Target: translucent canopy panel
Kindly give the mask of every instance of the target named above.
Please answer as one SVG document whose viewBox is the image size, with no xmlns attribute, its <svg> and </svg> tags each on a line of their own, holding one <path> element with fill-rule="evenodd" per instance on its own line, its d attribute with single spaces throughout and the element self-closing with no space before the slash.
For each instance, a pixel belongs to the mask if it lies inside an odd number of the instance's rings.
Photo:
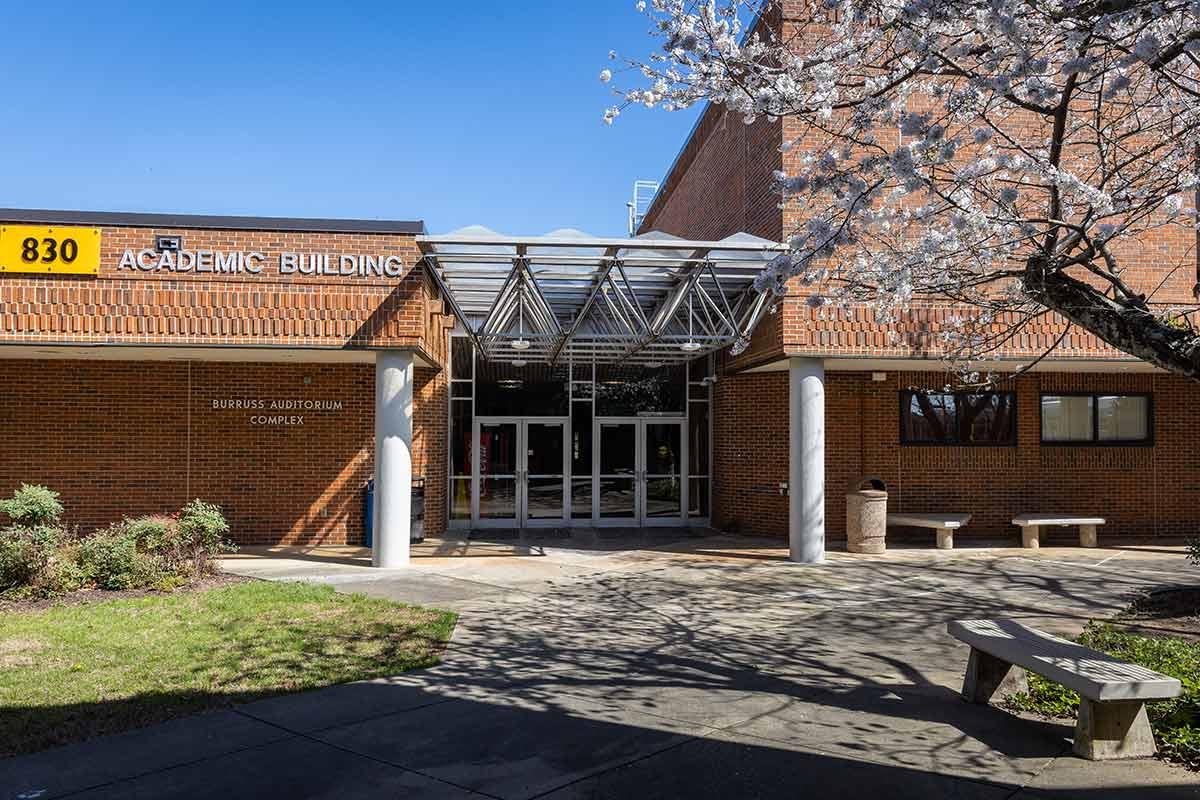
<svg viewBox="0 0 1200 800">
<path fill-rule="evenodd" d="M 568 357 L 605 363 L 649 364 L 687 361 L 746 339 L 763 314 L 768 298 L 753 288 L 753 281 L 767 263 L 785 249 L 781 245 L 742 232 L 718 241 L 690 241 L 654 231 L 632 239 L 604 239 L 566 228 L 538 237 L 507 237 L 476 225 L 447 234 L 417 237 L 425 265 L 444 293 L 460 323 L 486 358 L 493 360 L 556 363 Z"/>
</svg>

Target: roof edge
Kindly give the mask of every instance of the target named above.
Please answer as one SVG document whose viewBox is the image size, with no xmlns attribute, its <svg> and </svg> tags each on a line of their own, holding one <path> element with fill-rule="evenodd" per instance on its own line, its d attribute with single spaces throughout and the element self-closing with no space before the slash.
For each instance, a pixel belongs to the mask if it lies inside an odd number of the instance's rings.
<svg viewBox="0 0 1200 800">
<path fill-rule="evenodd" d="M 11 223 L 52 224 L 72 224 L 119 227 L 135 227 L 257 231 L 393 234 L 421 235 L 426 231 L 424 222 L 420 220 L 401 221 L 383 220 L 241 216 L 64 210 L 0 208 L 0 220 Z"/>
</svg>

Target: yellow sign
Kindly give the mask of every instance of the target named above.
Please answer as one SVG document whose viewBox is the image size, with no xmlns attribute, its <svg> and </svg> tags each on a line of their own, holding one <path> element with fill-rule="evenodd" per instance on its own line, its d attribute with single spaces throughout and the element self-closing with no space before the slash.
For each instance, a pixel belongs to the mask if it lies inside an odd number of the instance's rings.
<svg viewBox="0 0 1200 800">
<path fill-rule="evenodd" d="M 101 233 L 99 228 L 5 225 L 0 227 L 0 273 L 30 273 L 96 275 L 100 271 Z"/>
</svg>

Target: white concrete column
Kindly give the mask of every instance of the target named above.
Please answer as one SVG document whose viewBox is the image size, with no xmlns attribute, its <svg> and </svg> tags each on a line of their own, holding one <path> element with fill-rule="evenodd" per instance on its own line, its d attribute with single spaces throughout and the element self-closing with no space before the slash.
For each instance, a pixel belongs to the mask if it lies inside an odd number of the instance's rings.
<svg viewBox="0 0 1200 800">
<path fill-rule="evenodd" d="M 386 350 L 376 353 L 375 435 L 375 478 L 373 534 L 373 563 L 375 567 L 391 568 L 408 566 L 410 556 L 412 465 L 413 363 L 411 351 Z"/>
<path fill-rule="evenodd" d="M 819 563 L 824 560 L 825 544 L 824 510 L 825 506 L 825 461 L 824 457 L 825 419 L 824 366 L 820 359 L 792 357 L 789 361 L 789 538 L 790 560 L 801 563 Z"/>
</svg>

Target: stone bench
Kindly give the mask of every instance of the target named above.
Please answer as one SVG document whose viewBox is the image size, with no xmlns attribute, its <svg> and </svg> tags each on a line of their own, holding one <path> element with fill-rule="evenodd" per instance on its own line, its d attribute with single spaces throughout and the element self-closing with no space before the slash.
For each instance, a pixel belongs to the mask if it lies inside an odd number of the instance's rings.
<svg viewBox="0 0 1200 800">
<path fill-rule="evenodd" d="M 1091 548 L 1097 547 L 1098 543 L 1096 527 L 1106 523 L 1106 519 L 1099 517 L 1073 516 L 1060 514 L 1022 514 L 1013 518 L 1012 524 L 1019 526 L 1022 532 L 1022 546 L 1026 548 L 1038 548 L 1040 544 L 1040 528 L 1044 526 L 1079 526 L 1080 546 Z"/>
<path fill-rule="evenodd" d="M 1155 744 L 1145 708 L 1146 701 L 1172 698 L 1182 693 L 1179 680 L 1009 620 L 971 620 L 948 622 L 948 633 L 972 647 L 961 695 L 969 702 L 985 704 L 999 691 L 1025 691 L 1025 670 L 1032 671 L 1079 693 L 1081 697 L 1074 742 L 1074 753 L 1091 760 L 1146 757 L 1155 754 Z"/>
<path fill-rule="evenodd" d="M 937 549 L 953 549 L 953 531 L 966 525 L 971 519 L 971 514 L 911 514 L 889 513 L 887 517 L 887 526 L 898 526 L 928 528 L 936 531 Z"/>
</svg>

